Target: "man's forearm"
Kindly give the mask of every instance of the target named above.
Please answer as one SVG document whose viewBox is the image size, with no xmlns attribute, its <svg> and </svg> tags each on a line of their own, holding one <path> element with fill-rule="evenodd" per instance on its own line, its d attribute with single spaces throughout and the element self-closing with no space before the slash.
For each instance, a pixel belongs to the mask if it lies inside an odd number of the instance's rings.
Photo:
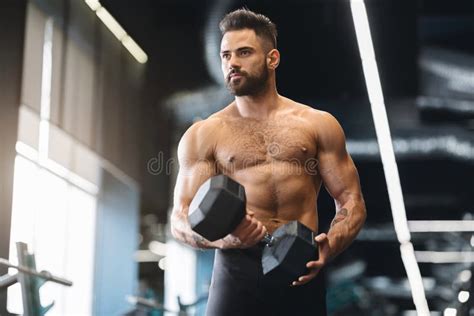
<svg viewBox="0 0 474 316">
<path fill-rule="evenodd" d="M 216 242 L 212 242 L 206 239 L 192 230 L 188 221 L 186 217 L 178 215 L 176 215 L 171 218 L 171 232 L 174 237 L 178 240 L 194 248 L 205 249 L 219 248 Z"/>
<path fill-rule="evenodd" d="M 206 239 L 192 230 L 188 221 L 186 217 L 180 216 L 174 216 L 172 219 L 172 226 L 171 231 L 173 236 L 178 240 L 189 245 L 194 248 L 203 249 L 213 249 L 215 248 L 222 249 L 239 248 L 242 244 L 240 240 L 236 237 L 230 234 L 223 238 L 212 242 Z"/>
<path fill-rule="evenodd" d="M 350 200 L 337 210 L 336 214 L 331 224 L 331 226 L 327 234 L 331 251 L 330 258 L 332 259 L 338 255 L 352 243 L 361 229 L 365 221 L 366 215 L 365 205 L 363 200 Z"/>
</svg>

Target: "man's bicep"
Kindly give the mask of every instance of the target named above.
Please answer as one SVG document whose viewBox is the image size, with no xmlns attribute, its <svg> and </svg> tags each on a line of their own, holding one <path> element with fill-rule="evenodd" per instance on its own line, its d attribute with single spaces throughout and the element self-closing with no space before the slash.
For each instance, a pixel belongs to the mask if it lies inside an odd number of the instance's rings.
<svg viewBox="0 0 474 316">
<path fill-rule="evenodd" d="M 343 202 L 352 194 L 360 195 L 360 188 L 359 177 L 355 166 L 351 158 L 346 149 L 345 137 L 342 128 L 334 118 L 330 115 L 325 130 L 320 135 L 319 142 L 318 165 L 320 174 L 324 185 L 331 196 L 339 203 Z"/>
<path fill-rule="evenodd" d="M 191 201 L 202 183 L 211 177 L 217 174 L 216 166 L 210 161 L 199 161 L 179 169 L 174 194 L 174 205 L 173 212 L 185 212 L 187 215 L 187 210 Z"/>
<path fill-rule="evenodd" d="M 329 194 L 340 204 L 342 204 L 352 195 L 360 195 L 360 190 L 359 177 L 355 166 L 350 156 L 347 153 L 344 157 L 338 157 L 329 155 L 320 162 L 320 174 L 324 185 Z"/>
<path fill-rule="evenodd" d="M 212 149 L 213 145 L 212 137 L 208 136 L 209 132 L 205 127 L 202 122 L 198 122 L 189 128 L 185 133 L 179 143 L 177 153 L 179 165 L 179 171 L 177 177 L 175 186 L 173 203 L 172 220 L 182 218 L 187 216 L 189 205 L 195 194 L 202 183 L 217 173 L 217 166 L 216 166 Z"/>
</svg>

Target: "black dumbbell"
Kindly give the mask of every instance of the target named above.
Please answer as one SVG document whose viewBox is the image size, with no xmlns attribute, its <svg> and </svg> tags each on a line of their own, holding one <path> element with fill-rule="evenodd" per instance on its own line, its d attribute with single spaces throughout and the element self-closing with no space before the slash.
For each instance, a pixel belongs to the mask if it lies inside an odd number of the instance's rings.
<svg viewBox="0 0 474 316">
<path fill-rule="evenodd" d="M 244 187 L 224 174 L 209 178 L 198 190 L 190 205 L 188 218 L 192 229 L 199 234 L 210 241 L 214 241 L 222 238 L 235 230 L 246 214 L 246 197 Z M 317 245 L 314 241 L 314 234 L 309 228 L 297 221 L 291 221 L 279 227 L 272 235 L 267 234 L 262 241 L 266 246 L 262 255 L 262 265 L 263 273 L 275 282 L 289 284 L 300 276 L 307 274 L 306 262 L 317 260 L 318 256 Z"/>
</svg>

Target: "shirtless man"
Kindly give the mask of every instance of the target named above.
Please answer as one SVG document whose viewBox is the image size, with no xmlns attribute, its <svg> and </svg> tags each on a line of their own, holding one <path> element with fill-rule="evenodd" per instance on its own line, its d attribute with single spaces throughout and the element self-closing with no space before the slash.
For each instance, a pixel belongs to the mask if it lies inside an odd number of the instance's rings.
<svg viewBox="0 0 474 316">
<path fill-rule="evenodd" d="M 195 248 L 217 248 L 207 310 L 207 315 L 326 315 L 324 281 L 318 272 L 353 241 L 365 221 L 366 213 L 357 171 L 345 147 L 345 138 L 341 127 L 334 117 L 329 114 L 298 103 L 278 94 L 276 87 L 275 71 L 280 61 L 280 54 L 276 47 L 276 26 L 267 18 L 244 8 L 227 14 L 219 25 L 222 33 L 221 50 L 222 69 L 227 87 L 235 97 L 234 101 L 222 110 L 191 126 L 182 137 L 177 151 L 180 167 L 174 194 L 174 205 L 171 217 L 171 231 L 175 238 Z M 259 242 L 267 231 L 271 233 L 285 223 L 296 219 L 318 233 L 317 199 L 322 183 L 335 201 L 336 215 L 327 234 L 321 233 L 315 239 L 319 247 L 319 260 L 306 263 L 309 272 L 287 286 L 279 287 L 263 278 L 260 259 L 263 247 Z M 247 194 L 247 216 L 233 232 L 222 239 L 210 242 L 191 230 L 187 218 L 190 203 L 201 184 L 215 174 L 226 174 L 244 186 Z"/>
</svg>

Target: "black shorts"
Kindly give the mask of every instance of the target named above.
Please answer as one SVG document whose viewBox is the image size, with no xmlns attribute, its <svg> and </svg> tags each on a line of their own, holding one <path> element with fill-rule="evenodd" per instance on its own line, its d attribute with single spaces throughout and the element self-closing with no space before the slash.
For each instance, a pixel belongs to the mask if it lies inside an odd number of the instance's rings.
<svg viewBox="0 0 474 316">
<path fill-rule="evenodd" d="M 285 286 L 272 284 L 271 280 L 263 276 L 261 262 L 263 246 L 258 246 L 248 249 L 216 250 L 213 273 L 206 313 L 207 316 L 237 316 L 260 315 L 270 316 L 277 315 L 303 315 L 322 316 L 326 315 L 326 294 L 324 278 L 322 271 L 312 280 L 307 284 L 299 286 Z"/>
</svg>

